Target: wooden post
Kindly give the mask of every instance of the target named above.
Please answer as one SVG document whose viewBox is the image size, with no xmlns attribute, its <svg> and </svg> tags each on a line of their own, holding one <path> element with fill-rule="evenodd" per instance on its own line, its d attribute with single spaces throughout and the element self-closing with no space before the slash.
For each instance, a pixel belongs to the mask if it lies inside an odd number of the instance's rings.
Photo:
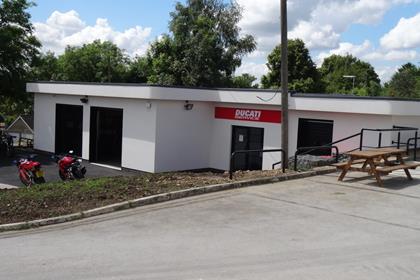
<svg viewBox="0 0 420 280">
<path fill-rule="evenodd" d="M 285 157 L 285 161 L 283 163 L 284 167 L 288 169 L 289 163 L 288 161 L 289 157 L 289 147 L 288 143 L 289 138 L 288 127 L 289 122 L 288 113 L 289 108 L 288 103 L 288 46 L 287 23 L 287 0 L 281 0 L 281 91 L 282 99 L 281 97 L 282 107 L 282 138 L 281 136 L 282 144 L 282 148 L 284 152 Z"/>
</svg>

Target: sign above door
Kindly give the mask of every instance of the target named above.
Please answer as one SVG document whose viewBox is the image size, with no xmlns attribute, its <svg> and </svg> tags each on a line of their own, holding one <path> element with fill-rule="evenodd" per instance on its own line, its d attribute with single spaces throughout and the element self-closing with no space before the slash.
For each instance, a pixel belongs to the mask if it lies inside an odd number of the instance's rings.
<svg viewBox="0 0 420 280">
<path fill-rule="evenodd" d="M 277 123 L 281 123 L 281 110 L 267 110 L 244 108 L 217 107 L 215 107 L 215 119 L 224 119 L 244 121 L 260 122 Z"/>
</svg>

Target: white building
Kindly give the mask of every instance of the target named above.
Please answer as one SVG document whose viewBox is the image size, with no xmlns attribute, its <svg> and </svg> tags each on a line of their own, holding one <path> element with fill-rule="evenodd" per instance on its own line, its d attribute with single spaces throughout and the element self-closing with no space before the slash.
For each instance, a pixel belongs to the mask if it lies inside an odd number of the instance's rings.
<svg viewBox="0 0 420 280">
<path fill-rule="evenodd" d="M 86 160 L 130 169 L 153 172 L 200 169 L 210 169 L 228 170 L 231 152 L 235 150 L 260 149 L 281 149 L 281 96 L 272 90 L 200 89 L 129 84 L 100 84 L 78 83 L 39 82 L 27 84 L 27 91 L 34 93 L 34 148 L 45 152 L 58 153 L 73 149 Z M 290 156 L 298 146 L 322 145 L 360 132 L 361 128 L 391 128 L 395 126 L 420 127 L 420 101 L 324 95 L 299 94 L 290 96 L 289 131 Z M 268 153 L 263 155 L 237 156 L 237 168 L 250 169 L 270 169 L 272 164 L 281 160 L 280 153 Z M 338 144 L 341 152 L 357 148 L 361 139 L 356 137 Z M 363 145 L 377 146 L 379 133 L 367 132 L 364 136 Z M 395 133 L 382 133 L 382 145 L 390 145 L 395 138 Z M 402 142 L 414 136 L 414 131 L 402 132 Z"/>
</svg>

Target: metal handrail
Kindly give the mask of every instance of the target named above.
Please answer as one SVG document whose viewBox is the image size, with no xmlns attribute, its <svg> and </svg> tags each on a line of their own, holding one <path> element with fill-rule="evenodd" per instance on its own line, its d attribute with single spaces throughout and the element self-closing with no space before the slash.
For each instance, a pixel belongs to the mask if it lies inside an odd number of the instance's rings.
<svg viewBox="0 0 420 280">
<path fill-rule="evenodd" d="M 297 159 L 298 155 L 303 155 L 299 153 L 303 150 L 308 150 L 312 151 L 326 149 L 335 149 L 336 151 L 335 157 L 335 161 L 338 162 L 339 156 L 339 150 L 337 146 L 327 146 L 323 145 L 325 146 L 304 147 L 297 148 L 297 149 L 294 155 L 294 171 L 297 171 Z M 303 153 L 306 154 L 308 153 Z"/>
<path fill-rule="evenodd" d="M 358 133 L 353 135 L 334 141 L 334 142 L 319 146 L 315 146 L 318 147 L 329 147 L 334 146 L 334 145 L 339 143 L 350 139 L 361 135 L 361 133 Z M 311 151 L 308 151 L 304 154 L 308 154 L 314 150 L 309 150 Z M 303 147 L 301 148 L 305 148 L 307 147 Z"/>
<path fill-rule="evenodd" d="M 419 138 L 418 135 L 417 131 L 415 137 L 411 138 L 410 137 L 407 141 L 407 154 L 409 153 L 410 147 L 412 145 L 414 146 L 414 153 L 413 158 L 415 162 L 417 159 L 417 154 L 418 140 L 420 140 L 420 136 Z M 414 142 L 414 144 L 412 144 L 411 143 L 413 140 Z"/>
<path fill-rule="evenodd" d="M 393 126 L 393 128 L 389 129 L 375 129 L 363 128 L 360 133 L 360 139 L 359 150 L 361 151 L 364 146 L 363 145 L 363 136 L 365 131 L 368 131 L 379 132 L 378 143 L 377 147 L 374 148 L 381 148 L 382 146 L 382 132 L 398 132 L 398 135 L 397 148 L 400 148 L 400 144 L 401 134 L 402 131 L 416 131 L 416 136 L 419 128 L 409 127 L 397 126 Z M 396 142 L 392 141 L 392 145 Z"/>
<path fill-rule="evenodd" d="M 270 149 L 266 150 L 242 150 L 236 151 L 231 154 L 229 172 L 229 177 L 231 181 L 233 177 L 233 172 L 234 158 L 237 154 L 241 154 L 258 153 L 262 153 L 279 152 L 281 153 L 282 161 L 283 162 L 285 162 L 285 154 L 283 149 Z M 285 173 L 285 167 L 283 164 L 282 168 L 282 172 Z"/>
</svg>

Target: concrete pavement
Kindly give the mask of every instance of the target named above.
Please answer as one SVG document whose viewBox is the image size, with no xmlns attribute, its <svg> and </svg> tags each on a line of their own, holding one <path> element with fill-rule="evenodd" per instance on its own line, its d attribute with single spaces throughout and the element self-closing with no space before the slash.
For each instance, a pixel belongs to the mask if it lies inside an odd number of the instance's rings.
<svg viewBox="0 0 420 280">
<path fill-rule="evenodd" d="M 378 188 L 373 180 L 351 172 L 345 182 L 337 183 L 337 174 L 333 174 L 200 196 L 116 213 L 67 224 L 23 232 L 0 234 L 0 279 L 217 279 L 412 279 L 418 279 L 420 269 L 420 175 L 413 181 L 408 181 L 398 174 L 385 180 L 385 188 Z"/>
</svg>

